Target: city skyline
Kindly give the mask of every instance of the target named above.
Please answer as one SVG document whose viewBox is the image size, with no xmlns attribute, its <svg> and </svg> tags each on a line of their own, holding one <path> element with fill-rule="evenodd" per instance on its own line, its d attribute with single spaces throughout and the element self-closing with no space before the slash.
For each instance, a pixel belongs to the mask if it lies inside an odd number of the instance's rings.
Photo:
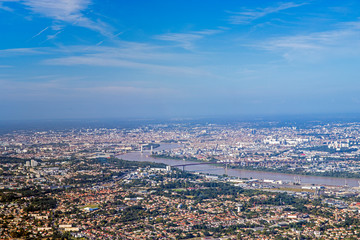
<svg viewBox="0 0 360 240">
<path fill-rule="evenodd" d="M 252 1 L 206 1 L 131 1 L 62 0 L 56 2 L 48 0 L 0 0 L 1 35 L 0 44 L 0 116 L 2 120 L 85 118 L 136 118 L 278 114 L 315 114 L 359 113 L 358 80 L 360 21 L 358 11 L 360 4 L 354 0 L 333 3 L 326 1 L 278 1 L 274 2 Z"/>
</svg>

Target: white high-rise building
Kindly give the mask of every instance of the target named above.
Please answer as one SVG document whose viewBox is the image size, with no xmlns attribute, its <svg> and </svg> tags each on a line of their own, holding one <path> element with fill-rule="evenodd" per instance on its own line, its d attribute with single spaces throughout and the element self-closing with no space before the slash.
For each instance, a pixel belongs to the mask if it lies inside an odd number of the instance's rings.
<svg viewBox="0 0 360 240">
<path fill-rule="evenodd" d="M 38 162 L 34 160 L 31 160 L 31 167 L 35 167 L 38 166 Z"/>
</svg>

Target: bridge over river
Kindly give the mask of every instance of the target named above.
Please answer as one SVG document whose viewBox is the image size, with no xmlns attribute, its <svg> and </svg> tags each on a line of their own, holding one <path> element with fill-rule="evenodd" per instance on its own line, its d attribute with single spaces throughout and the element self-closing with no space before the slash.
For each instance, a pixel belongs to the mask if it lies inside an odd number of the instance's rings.
<svg viewBox="0 0 360 240">
<path fill-rule="evenodd" d="M 227 176 L 228 170 L 228 165 L 231 164 L 239 164 L 244 162 L 189 162 L 188 163 L 172 165 L 169 166 L 174 167 L 180 168 L 181 166 L 184 172 L 185 171 L 185 167 L 189 166 L 204 165 L 225 165 L 225 173 Z"/>
<path fill-rule="evenodd" d="M 118 156 L 117 157 L 125 160 L 134 161 L 145 161 L 152 162 L 163 163 L 172 167 L 177 167 L 182 168 L 187 171 L 191 171 L 198 172 L 221 175 L 225 174 L 232 176 L 243 178 L 266 179 L 275 180 L 275 181 L 279 180 L 291 182 L 294 182 L 294 179 L 299 179 L 300 177 L 302 183 L 324 185 L 343 186 L 346 184 L 351 187 L 358 187 L 359 183 L 358 182 L 360 179 L 352 178 L 341 178 L 327 177 L 313 176 L 290 174 L 270 172 L 258 171 L 239 169 L 233 169 L 231 168 L 227 169 L 227 165 L 234 163 L 240 163 L 238 162 L 202 162 L 178 160 L 157 158 L 150 157 L 150 152 L 131 152 L 126 154 Z M 174 148 L 174 144 L 161 144 L 160 148 L 155 149 L 157 150 L 168 149 Z M 219 166 L 220 163 L 223 166 Z M 175 148 L 179 146 L 177 145 Z"/>
</svg>

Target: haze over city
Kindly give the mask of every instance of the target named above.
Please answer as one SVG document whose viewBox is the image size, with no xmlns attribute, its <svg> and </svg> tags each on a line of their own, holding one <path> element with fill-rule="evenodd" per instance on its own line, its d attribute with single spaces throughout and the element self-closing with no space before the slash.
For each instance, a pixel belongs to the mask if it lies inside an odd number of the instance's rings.
<svg viewBox="0 0 360 240">
<path fill-rule="evenodd" d="M 316 114 L 359 113 L 359 38 L 359 1 L 164 1 L 34 0 L 0 0 L 0 27 L 1 31 L 0 46 L 0 119 L 5 120 L 86 118 L 135 118 L 244 115 L 251 114 Z"/>
</svg>

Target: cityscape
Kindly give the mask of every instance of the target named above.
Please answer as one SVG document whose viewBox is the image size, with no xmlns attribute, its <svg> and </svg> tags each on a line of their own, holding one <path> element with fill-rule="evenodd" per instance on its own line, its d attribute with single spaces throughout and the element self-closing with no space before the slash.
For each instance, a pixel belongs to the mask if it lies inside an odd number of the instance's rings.
<svg viewBox="0 0 360 240">
<path fill-rule="evenodd" d="M 67 239 L 288 239 L 292 238 L 305 239 L 356 239 L 360 236 L 359 227 L 360 197 L 359 158 L 360 122 L 306 122 L 289 127 L 287 123 L 259 121 L 221 123 L 178 121 L 142 124 L 136 127 L 112 128 L 77 128 L 50 130 L 26 129 L 9 131 L 0 135 L 1 181 L 1 239 L 17 238 L 34 239 L 42 238 Z"/>
</svg>

